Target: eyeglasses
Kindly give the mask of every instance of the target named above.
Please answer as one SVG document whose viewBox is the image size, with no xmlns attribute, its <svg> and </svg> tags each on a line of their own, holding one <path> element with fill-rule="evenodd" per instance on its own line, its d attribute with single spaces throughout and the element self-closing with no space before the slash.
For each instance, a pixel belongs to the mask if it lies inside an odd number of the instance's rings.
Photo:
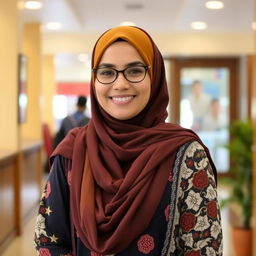
<svg viewBox="0 0 256 256">
<path fill-rule="evenodd" d="M 122 73 L 126 80 L 132 83 L 138 83 L 142 81 L 145 77 L 147 72 L 150 67 L 150 66 L 137 65 L 135 66 L 128 67 L 122 70 L 118 70 L 113 68 L 105 67 L 95 68 L 91 70 L 95 73 L 96 78 L 100 83 L 105 84 L 110 84 L 114 82 L 118 77 L 119 73 Z"/>
</svg>

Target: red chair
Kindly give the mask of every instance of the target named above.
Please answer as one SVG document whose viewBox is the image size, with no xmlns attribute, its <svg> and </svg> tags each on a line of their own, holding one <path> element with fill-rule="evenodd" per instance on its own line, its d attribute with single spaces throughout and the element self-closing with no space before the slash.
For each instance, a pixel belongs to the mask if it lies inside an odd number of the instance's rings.
<svg viewBox="0 0 256 256">
<path fill-rule="evenodd" d="M 51 155 L 53 151 L 53 136 L 51 135 L 50 130 L 48 124 L 44 123 L 42 126 L 43 144 L 44 150 L 47 158 L 45 164 L 45 172 L 47 172 L 49 171 L 49 167 L 48 162 Z"/>
</svg>

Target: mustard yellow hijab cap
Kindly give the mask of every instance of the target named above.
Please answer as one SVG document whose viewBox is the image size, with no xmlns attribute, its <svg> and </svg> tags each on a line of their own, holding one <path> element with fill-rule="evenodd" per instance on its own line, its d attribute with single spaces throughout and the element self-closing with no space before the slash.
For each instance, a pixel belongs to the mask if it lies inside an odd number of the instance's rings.
<svg viewBox="0 0 256 256">
<path fill-rule="evenodd" d="M 147 34 L 147 33 L 140 29 L 136 27 L 128 26 L 120 26 L 111 29 L 105 32 L 98 40 L 96 44 L 94 49 L 94 53 L 92 67 L 95 68 L 97 67 L 104 52 L 108 46 L 120 38 L 128 42 L 135 47 L 147 65 L 151 67 L 149 70 L 150 76 L 152 77 L 153 62 L 153 58 L 154 54 L 153 47 L 151 40 Z"/>
</svg>

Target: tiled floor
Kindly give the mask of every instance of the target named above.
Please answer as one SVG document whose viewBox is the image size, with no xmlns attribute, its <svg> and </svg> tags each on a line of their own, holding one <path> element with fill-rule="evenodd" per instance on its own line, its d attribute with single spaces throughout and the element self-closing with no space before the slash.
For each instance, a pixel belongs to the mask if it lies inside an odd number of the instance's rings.
<svg viewBox="0 0 256 256">
<path fill-rule="evenodd" d="M 35 256 L 37 255 L 35 250 L 34 249 L 33 241 L 34 231 L 36 216 L 35 216 L 25 225 L 24 230 L 24 232 L 22 236 L 15 238 L 8 248 L 5 251 L 2 255 L 3 256 Z M 223 256 L 234 256 L 232 249 L 230 238 L 230 228 L 228 224 L 229 223 L 228 218 L 228 213 L 226 209 L 225 209 L 223 210 L 222 211 L 222 222 L 224 237 L 224 252 Z M 222 197 L 225 192 L 219 191 L 219 196 Z"/>
</svg>

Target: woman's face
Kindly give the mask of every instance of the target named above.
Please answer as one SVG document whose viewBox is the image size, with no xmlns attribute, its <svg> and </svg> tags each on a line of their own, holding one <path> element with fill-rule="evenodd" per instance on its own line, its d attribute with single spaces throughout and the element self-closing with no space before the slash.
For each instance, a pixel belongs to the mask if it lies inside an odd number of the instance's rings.
<svg viewBox="0 0 256 256">
<path fill-rule="evenodd" d="M 95 81 L 95 89 L 96 95 L 98 102 L 103 109 L 110 115 L 115 118 L 121 120 L 126 120 L 130 119 L 134 117 L 142 111 L 147 104 L 149 100 L 151 91 L 151 83 L 150 78 L 147 71 L 146 74 L 145 79 L 137 83 L 133 83 L 126 80 L 122 73 L 118 73 L 117 79 L 113 82 L 109 84 L 104 84 L 100 83 L 96 78 Z M 105 67 L 111 67 L 117 70 L 122 70 L 128 67 L 135 65 L 142 65 L 147 66 L 135 48 L 128 43 L 123 41 L 119 41 L 110 45 L 105 51 L 103 55 L 99 64 L 98 68 Z"/>
</svg>

